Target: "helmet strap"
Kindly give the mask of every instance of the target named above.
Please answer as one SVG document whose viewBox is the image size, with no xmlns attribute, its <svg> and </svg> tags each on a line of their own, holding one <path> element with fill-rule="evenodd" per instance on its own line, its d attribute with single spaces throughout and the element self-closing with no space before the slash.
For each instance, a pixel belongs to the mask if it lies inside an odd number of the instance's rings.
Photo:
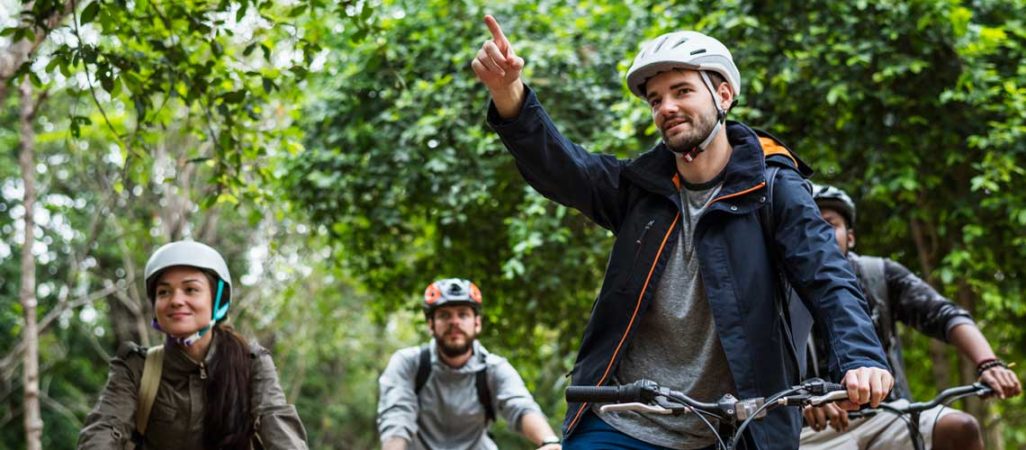
<svg viewBox="0 0 1026 450">
<path fill-rule="evenodd" d="M 726 111 L 722 108 L 716 100 L 716 91 L 706 71 L 701 69 L 699 73 L 710 93 L 715 107 L 717 111 L 717 121 L 714 127 L 702 142 L 690 150 L 682 154 L 685 163 L 691 163 L 700 153 L 704 152 L 711 143 L 722 127 L 726 117 Z"/>
</svg>

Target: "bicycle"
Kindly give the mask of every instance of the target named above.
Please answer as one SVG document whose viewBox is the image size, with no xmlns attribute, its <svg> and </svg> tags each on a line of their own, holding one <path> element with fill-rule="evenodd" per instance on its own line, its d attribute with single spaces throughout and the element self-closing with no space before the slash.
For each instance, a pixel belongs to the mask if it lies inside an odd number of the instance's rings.
<svg viewBox="0 0 1026 450">
<path fill-rule="evenodd" d="M 993 389 L 982 383 L 977 383 L 949 388 L 942 391 L 932 400 L 925 402 L 918 402 L 910 403 L 906 406 L 895 406 L 889 403 L 880 404 L 878 408 L 868 408 L 848 413 L 848 418 L 852 420 L 872 417 L 882 412 L 892 413 L 905 422 L 909 430 L 911 439 L 916 450 L 924 450 L 925 445 L 919 429 L 920 413 L 940 405 L 946 405 L 952 402 L 966 397 L 975 396 L 983 397 L 994 393 Z"/>
<path fill-rule="evenodd" d="M 675 415 L 694 412 L 715 435 L 719 448 L 725 450 L 735 450 L 744 432 L 752 420 L 764 417 L 769 410 L 782 406 L 818 406 L 826 403 L 848 399 L 847 391 L 842 385 L 817 379 L 812 379 L 774 394 L 768 398 L 760 397 L 740 400 L 728 393 L 713 403 L 700 402 L 682 393 L 660 385 L 650 380 L 639 380 L 630 384 L 618 386 L 568 386 L 565 396 L 569 403 L 607 403 L 599 408 L 603 412 L 631 411 L 654 414 Z M 709 418 L 713 418 L 733 428 L 739 422 L 728 444 Z"/>
</svg>

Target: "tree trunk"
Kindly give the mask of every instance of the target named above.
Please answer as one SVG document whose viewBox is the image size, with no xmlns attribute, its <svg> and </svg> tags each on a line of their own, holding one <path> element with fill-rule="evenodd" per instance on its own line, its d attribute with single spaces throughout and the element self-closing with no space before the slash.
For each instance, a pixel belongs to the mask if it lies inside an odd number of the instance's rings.
<svg viewBox="0 0 1026 450">
<path fill-rule="evenodd" d="M 21 275 L 20 300 L 24 310 L 25 318 L 23 338 L 27 345 L 24 355 L 23 374 L 24 398 L 24 423 L 26 434 L 26 449 L 31 450 L 40 450 L 43 424 L 41 417 L 39 402 L 39 383 L 38 340 L 36 311 L 37 301 L 36 297 L 35 262 L 33 252 L 35 223 L 33 214 L 36 201 L 35 183 L 34 140 L 33 118 L 34 114 L 34 102 L 30 81 L 25 77 L 20 86 L 21 104 L 19 117 L 20 127 L 20 153 L 19 160 L 24 188 L 24 197 L 23 204 L 25 211 L 23 219 L 24 235 L 21 258 Z"/>
<path fill-rule="evenodd" d="M 935 280 L 931 273 L 935 264 L 934 257 L 937 251 L 935 242 L 930 238 L 934 233 L 928 228 L 932 227 L 914 218 L 910 222 L 910 230 L 917 250 L 917 254 L 920 264 L 920 271 L 924 280 L 928 283 L 935 286 Z M 932 372 L 935 384 L 938 390 L 948 387 L 952 385 L 952 370 L 948 355 L 948 349 L 945 343 L 930 339 L 928 347 L 928 353 L 932 362 Z"/>
</svg>

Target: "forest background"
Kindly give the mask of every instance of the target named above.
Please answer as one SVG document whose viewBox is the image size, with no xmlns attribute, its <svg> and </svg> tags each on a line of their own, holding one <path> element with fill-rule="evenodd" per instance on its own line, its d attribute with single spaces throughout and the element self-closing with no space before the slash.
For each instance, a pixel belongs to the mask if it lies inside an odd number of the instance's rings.
<svg viewBox="0 0 1026 450">
<path fill-rule="evenodd" d="M 274 352 L 284 389 L 304 420 L 312 448 L 375 448 L 376 379 L 392 351 L 428 339 L 418 300 L 435 277 L 467 277 L 482 287 L 485 305 L 484 344 L 513 362 L 556 428 L 566 407 L 561 397 L 590 306 L 598 291 L 612 236 L 577 213 L 550 202 L 527 187 L 484 118 L 487 95 L 468 65 L 488 33 L 481 17 L 495 14 L 526 63 L 525 76 L 565 134 L 593 151 L 631 158 L 658 141 L 647 108 L 626 90 L 622 77 L 641 41 L 671 30 L 696 29 L 717 37 L 731 48 L 742 73 L 742 97 L 732 116 L 778 135 L 817 170 L 813 181 L 843 186 L 859 203 L 857 251 L 899 260 L 971 312 L 1001 358 L 1021 362 L 1026 352 L 1026 233 L 1026 64 L 1026 2 L 1019 0 L 692 2 L 656 1 L 267 0 L 0 0 L 0 389 L 0 449 L 69 449 L 107 377 L 107 361 L 124 340 L 150 345 L 161 339 L 148 325 L 152 312 L 143 292 L 141 270 L 151 250 L 172 239 L 201 239 L 225 252 L 239 293 L 231 322 Z M 903 330 L 911 385 L 918 399 L 929 398 L 940 388 L 972 381 L 972 367 L 943 344 Z M 984 424 L 988 449 L 1026 449 L 1026 407 L 1020 398 L 962 404 Z M 533 448 L 500 423 L 493 427 L 502 448 Z"/>
</svg>

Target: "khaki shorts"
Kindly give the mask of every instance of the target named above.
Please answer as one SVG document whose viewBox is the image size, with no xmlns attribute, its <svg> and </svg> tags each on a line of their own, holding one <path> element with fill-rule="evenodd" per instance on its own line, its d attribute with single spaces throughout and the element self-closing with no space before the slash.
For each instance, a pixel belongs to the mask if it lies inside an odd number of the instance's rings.
<svg viewBox="0 0 1026 450">
<path fill-rule="evenodd" d="M 800 437 L 800 448 L 804 450 L 836 449 L 841 450 L 868 450 L 910 449 L 914 447 L 906 422 L 891 412 L 882 411 L 872 417 L 851 421 L 847 430 L 841 434 L 830 427 L 820 431 L 815 431 L 809 427 L 803 427 Z M 938 406 L 920 413 L 919 429 L 923 438 L 924 448 L 931 448 L 934 426 L 943 417 L 958 411 L 945 406 Z M 909 405 L 909 401 L 902 399 L 891 403 L 898 408 Z"/>
</svg>

